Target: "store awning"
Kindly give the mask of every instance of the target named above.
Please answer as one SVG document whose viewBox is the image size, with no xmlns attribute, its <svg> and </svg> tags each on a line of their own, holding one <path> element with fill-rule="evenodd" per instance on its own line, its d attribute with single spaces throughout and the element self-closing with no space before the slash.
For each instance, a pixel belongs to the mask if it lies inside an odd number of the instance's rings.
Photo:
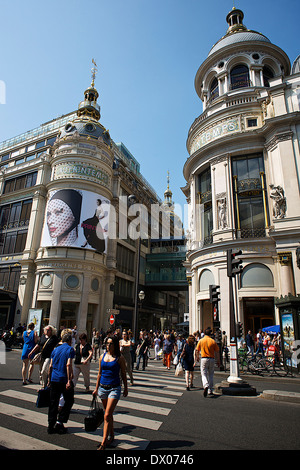
<svg viewBox="0 0 300 470">
<path fill-rule="evenodd" d="M 280 333 L 280 325 L 273 325 L 275 326 L 271 326 L 263 328 L 262 329 L 263 332 L 267 332 L 269 334 L 276 334 Z"/>
</svg>

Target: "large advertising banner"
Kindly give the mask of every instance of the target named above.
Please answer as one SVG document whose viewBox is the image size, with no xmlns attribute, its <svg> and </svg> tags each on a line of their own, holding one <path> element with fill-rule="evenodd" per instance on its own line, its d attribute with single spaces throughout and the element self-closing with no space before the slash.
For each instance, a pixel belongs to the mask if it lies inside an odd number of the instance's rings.
<svg viewBox="0 0 300 470">
<path fill-rule="evenodd" d="M 73 189 L 51 190 L 48 196 L 41 245 L 42 247 L 51 246 L 60 246 L 92 249 L 101 253 L 106 252 L 107 244 L 109 215 L 110 209 L 110 201 L 101 195 L 93 193 L 89 191 Z"/>
</svg>

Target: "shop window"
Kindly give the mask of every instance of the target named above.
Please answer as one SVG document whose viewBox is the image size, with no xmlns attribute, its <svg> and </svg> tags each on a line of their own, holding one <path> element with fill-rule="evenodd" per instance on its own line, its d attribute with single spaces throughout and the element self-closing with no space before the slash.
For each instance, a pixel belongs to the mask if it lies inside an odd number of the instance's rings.
<svg viewBox="0 0 300 470">
<path fill-rule="evenodd" d="M 201 273 L 199 287 L 200 285 L 200 291 L 205 291 L 209 290 L 209 285 L 213 285 L 215 284 L 214 277 L 213 273 L 210 270 L 206 269 Z"/>
<path fill-rule="evenodd" d="M 241 279 L 241 283 L 242 287 L 274 287 L 274 282 L 273 275 L 269 268 L 264 265 L 259 263 L 255 264 L 254 263 L 245 267 L 242 274 Z"/>
</svg>

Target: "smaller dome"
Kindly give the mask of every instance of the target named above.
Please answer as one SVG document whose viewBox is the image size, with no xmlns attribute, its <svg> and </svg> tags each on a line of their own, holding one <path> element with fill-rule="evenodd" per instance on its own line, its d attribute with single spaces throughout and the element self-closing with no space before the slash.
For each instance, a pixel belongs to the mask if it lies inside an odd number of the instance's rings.
<svg viewBox="0 0 300 470">
<path fill-rule="evenodd" d="M 222 38 L 213 46 L 208 55 L 209 56 L 221 49 L 229 45 L 236 44 L 242 42 L 258 41 L 267 43 L 271 42 L 267 37 L 260 33 L 253 31 L 248 30 L 244 31 L 240 31 L 226 35 Z"/>
<path fill-rule="evenodd" d="M 228 25 L 227 34 L 223 37 L 213 46 L 208 55 L 209 56 L 226 46 L 242 42 L 251 41 L 257 41 L 270 43 L 270 41 L 267 37 L 262 34 L 255 31 L 249 30 L 247 28 L 243 23 L 244 13 L 240 10 L 234 7 L 228 14 L 226 18 Z"/>
</svg>

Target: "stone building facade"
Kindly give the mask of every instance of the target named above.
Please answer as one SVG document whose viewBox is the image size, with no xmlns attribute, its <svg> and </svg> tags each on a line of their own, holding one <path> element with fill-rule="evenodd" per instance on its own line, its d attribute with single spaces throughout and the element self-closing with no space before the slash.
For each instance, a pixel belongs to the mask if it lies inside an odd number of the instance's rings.
<svg viewBox="0 0 300 470">
<path fill-rule="evenodd" d="M 300 159 L 299 148 L 300 126 L 300 88 L 299 57 L 292 66 L 286 53 L 262 34 L 247 28 L 243 21 L 244 15 L 241 10 L 233 8 L 226 18 L 228 25 L 227 32 L 211 49 L 206 59 L 200 66 L 195 78 L 195 89 L 203 104 L 203 112 L 191 125 L 187 139 L 188 157 L 184 165 L 183 172 L 187 183 L 183 190 L 189 204 L 188 250 L 186 264 L 189 280 L 190 332 L 213 325 L 213 312 L 209 297 L 209 285 L 220 285 L 219 317 L 222 330 L 229 332 L 229 310 L 227 266 L 227 250 L 242 250 L 243 272 L 235 284 L 236 320 L 243 323 L 245 331 L 249 329 L 255 332 L 262 327 L 280 323 L 274 299 L 290 294 L 294 296 L 300 293 L 300 271 L 297 267 L 296 251 L 300 241 Z"/>
</svg>

